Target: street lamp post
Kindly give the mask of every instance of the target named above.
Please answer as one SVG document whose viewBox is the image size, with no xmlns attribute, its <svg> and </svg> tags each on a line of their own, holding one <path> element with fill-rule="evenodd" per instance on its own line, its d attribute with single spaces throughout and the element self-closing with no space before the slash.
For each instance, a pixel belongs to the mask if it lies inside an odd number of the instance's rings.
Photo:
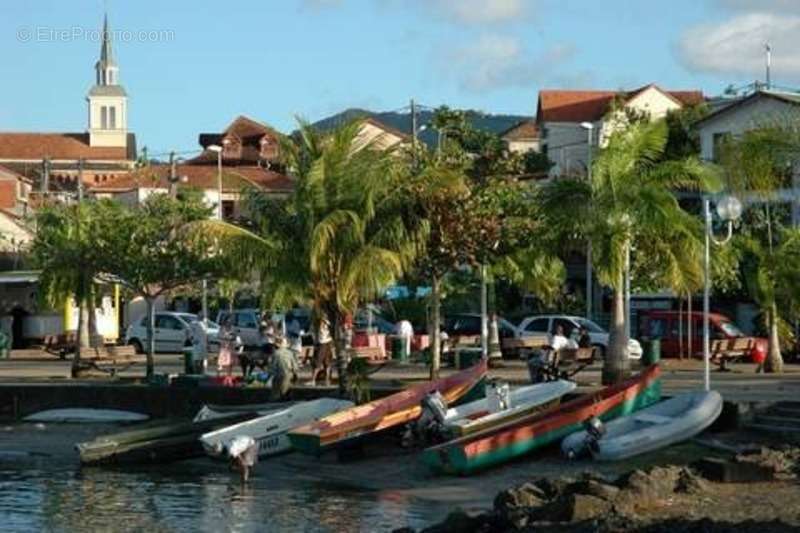
<svg viewBox="0 0 800 533">
<path fill-rule="evenodd" d="M 710 277 L 710 248 L 712 242 L 717 245 L 724 245 L 732 238 L 733 224 L 742 214 L 742 203 L 735 197 L 730 195 L 722 198 L 717 204 L 716 210 L 719 217 L 722 221 L 727 223 L 727 233 L 724 239 L 718 239 L 713 235 L 712 218 L 709 197 L 704 198 L 705 239 L 704 262 L 704 286 L 703 309 L 703 346 L 704 368 L 704 387 L 706 391 L 710 390 L 710 336 L 709 315 L 711 282 Z"/>
<path fill-rule="evenodd" d="M 591 320 L 593 316 L 593 288 L 592 253 L 592 248 L 591 241 L 587 239 L 586 262 L 586 287 L 585 291 L 586 307 L 586 317 Z M 593 135 L 594 124 L 587 122 L 583 122 L 580 126 L 587 131 L 588 138 L 588 142 L 587 146 L 588 150 L 587 165 L 587 179 L 590 184 L 592 180 Z"/>
<path fill-rule="evenodd" d="M 222 156 L 223 150 L 222 146 L 216 145 L 212 145 L 207 148 L 217 154 L 217 182 L 218 196 L 217 215 L 220 221 L 223 219 L 222 198 Z"/>
</svg>

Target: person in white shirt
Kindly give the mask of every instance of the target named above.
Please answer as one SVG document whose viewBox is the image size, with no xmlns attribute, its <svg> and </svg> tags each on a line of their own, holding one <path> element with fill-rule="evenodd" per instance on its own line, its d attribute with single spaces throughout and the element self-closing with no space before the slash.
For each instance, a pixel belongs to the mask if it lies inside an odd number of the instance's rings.
<svg viewBox="0 0 800 533">
<path fill-rule="evenodd" d="M 208 354 L 207 331 L 204 320 L 196 320 L 191 322 L 190 326 L 192 347 L 192 360 L 194 373 L 201 374 L 205 372 L 205 365 Z"/>
<path fill-rule="evenodd" d="M 403 345 L 403 350 L 404 358 L 407 359 L 410 355 L 412 339 L 414 335 L 413 325 L 407 320 L 401 320 L 396 324 L 395 331 L 396 335 L 402 339 Z"/>
</svg>

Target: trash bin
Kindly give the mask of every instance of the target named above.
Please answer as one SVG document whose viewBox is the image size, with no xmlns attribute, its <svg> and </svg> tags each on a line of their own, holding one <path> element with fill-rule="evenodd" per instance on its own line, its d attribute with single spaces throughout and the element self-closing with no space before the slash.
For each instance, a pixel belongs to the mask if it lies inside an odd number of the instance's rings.
<svg viewBox="0 0 800 533">
<path fill-rule="evenodd" d="M 187 346 L 183 350 L 184 374 L 195 374 L 195 369 L 193 359 L 193 350 L 191 346 Z"/>
<path fill-rule="evenodd" d="M 405 355 L 404 344 L 405 339 L 400 336 L 393 336 L 391 342 L 391 355 L 393 360 L 403 361 L 406 359 Z"/>
<path fill-rule="evenodd" d="M 4 332 L 0 330 L 0 359 L 8 359 L 10 351 L 11 344 L 11 340 L 9 336 Z"/>
<path fill-rule="evenodd" d="M 648 366 L 656 364 L 660 361 L 660 339 L 649 339 L 643 341 L 643 352 L 641 361 L 643 366 Z"/>
</svg>

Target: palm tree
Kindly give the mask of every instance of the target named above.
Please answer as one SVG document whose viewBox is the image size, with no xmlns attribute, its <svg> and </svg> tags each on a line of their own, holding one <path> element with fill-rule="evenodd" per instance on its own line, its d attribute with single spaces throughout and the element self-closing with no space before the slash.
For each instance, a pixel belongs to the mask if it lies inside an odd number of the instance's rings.
<svg viewBox="0 0 800 533">
<path fill-rule="evenodd" d="M 259 193 L 251 193 L 247 207 L 255 225 L 251 230 L 217 222 L 206 222 L 202 225 L 220 237 L 220 246 L 229 256 L 238 259 L 241 268 L 256 268 L 261 274 L 262 290 L 270 305 L 285 306 L 301 301 L 309 303 L 314 313 L 330 323 L 334 338 L 340 393 L 347 391 L 344 345 L 344 329 L 347 316 L 355 313 L 360 303 L 378 295 L 407 269 L 416 252 L 416 238 L 411 233 L 402 209 L 400 164 L 391 152 L 377 150 L 359 138 L 360 122 L 354 122 L 339 127 L 326 135 L 321 135 L 307 124 L 301 122 L 298 140 L 285 142 L 286 165 L 295 175 L 295 191 L 285 200 L 276 200 Z"/>
<path fill-rule="evenodd" d="M 725 169 L 729 188 L 736 194 L 749 197 L 759 205 L 750 209 L 759 217 L 746 230 L 749 234 L 737 240 L 744 255 L 742 266 L 748 292 L 761 308 L 768 330 L 768 352 L 764 367 L 766 372 L 781 372 L 783 367 L 779 331 L 782 322 L 794 311 L 799 299 L 796 282 L 798 277 L 797 260 L 798 243 L 797 230 L 781 230 L 781 218 L 775 211 L 776 190 L 790 186 L 791 169 L 800 151 L 798 132 L 791 128 L 780 125 L 773 125 L 759 128 L 746 133 L 738 139 L 728 139 L 722 148 L 722 163 Z"/>
<path fill-rule="evenodd" d="M 592 244 L 592 258 L 599 280 L 613 290 L 613 298 L 609 345 L 603 368 L 603 384 L 615 383 L 627 377 L 630 371 L 623 291 L 626 258 L 635 244 L 636 254 L 649 255 L 661 278 L 665 286 L 674 285 L 666 281 L 685 277 L 684 269 L 697 269 L 697 250 L 702 240 L 694 218 L 681 208 L 673 192 L 678 189 L 706 190 L 716 185 L 715 173 L 694 158 L 677 161 L 662 161 L 668 133 L 664 119 L 652 122 L 637 122 L 612 134 L 606 147 L 601 150 L 592 168 L 592 182 L 577 178 L 556 179 L 541 188 L 539 201 L 556 249 L 563 249 L 563 242 L 574 242 L 576 248 L 589 239 Z"/>
<path fill-rule="evenodd" d="M 93 283 L 97 272 L 99 241 L 102 237 L 101 228 L 95 227 L 100 219 L 100 210 L 107 208 L 107 202 L 68 205 L 51 205 L 40 210 L 36 218 L 37 233 L 31 249 L 34 264 L 41 268 L 40 283 L 44 300 L 51 305 L 62 304 L 65 299 L 74 299 L 78 308 L 78 322 L 76 336 L 76 349 L 71 368 L 72 377 L 76 377 L 80 371 L 81 349 L 90 345 L 89 314 L 93 309 L 90 301 L 93 293 Z"/>
</svg>

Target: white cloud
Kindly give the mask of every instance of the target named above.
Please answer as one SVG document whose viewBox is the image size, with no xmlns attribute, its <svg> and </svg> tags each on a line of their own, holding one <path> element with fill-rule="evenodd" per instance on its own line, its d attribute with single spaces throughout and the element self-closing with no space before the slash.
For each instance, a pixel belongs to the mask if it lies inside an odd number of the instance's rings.
<svg viewBox="0 0 800 533">
<path fill-rule="evenodd" d="M 518 38 L 494 34 L 484 34 L 473 44 L 465 46 L 450 53 L 446 59 L 451 67 L 455 67 L 454 73 L 463 89 L 474 92 L 486 92 L 497 89 L 512 87 L 529 87 L 534 83 L 547 79 L 557 70 L 559 65 L 572 58 L 575 52 L 574 47 L 567 44 L 555 45 L 536 55 L 529 54 Z"/>
<path fill-rule="evenodd" d="M 684 33 L 677 45 L 678 57 L 685 66 L 693 71 L 729 75 L 733 74 L 754 76 L 759 78 L 763 76 L 765 63 L 764 52 L 764 43 L 769 43 L 772 49 L 772 59 L 773 79 L 800 79 L 800 50 L 797 46 L 797 37 L 800 33 L 800 16 L 759 12 L 739 15 L 718 24 L 705 24 L 691 28 Z M 725 0 L 729 3 L 746 4 L 745 0 Z M 780 4 L 782 0 L 771 0 L 771 4 Z"/>
<path fill-rule="evenodd" d="M 535 0 L 417 0 L 418 4 L 451 22 L 461 24 L 494 24 L 518 21 L 527 18 L 530 14 Z"/>
</svg>

